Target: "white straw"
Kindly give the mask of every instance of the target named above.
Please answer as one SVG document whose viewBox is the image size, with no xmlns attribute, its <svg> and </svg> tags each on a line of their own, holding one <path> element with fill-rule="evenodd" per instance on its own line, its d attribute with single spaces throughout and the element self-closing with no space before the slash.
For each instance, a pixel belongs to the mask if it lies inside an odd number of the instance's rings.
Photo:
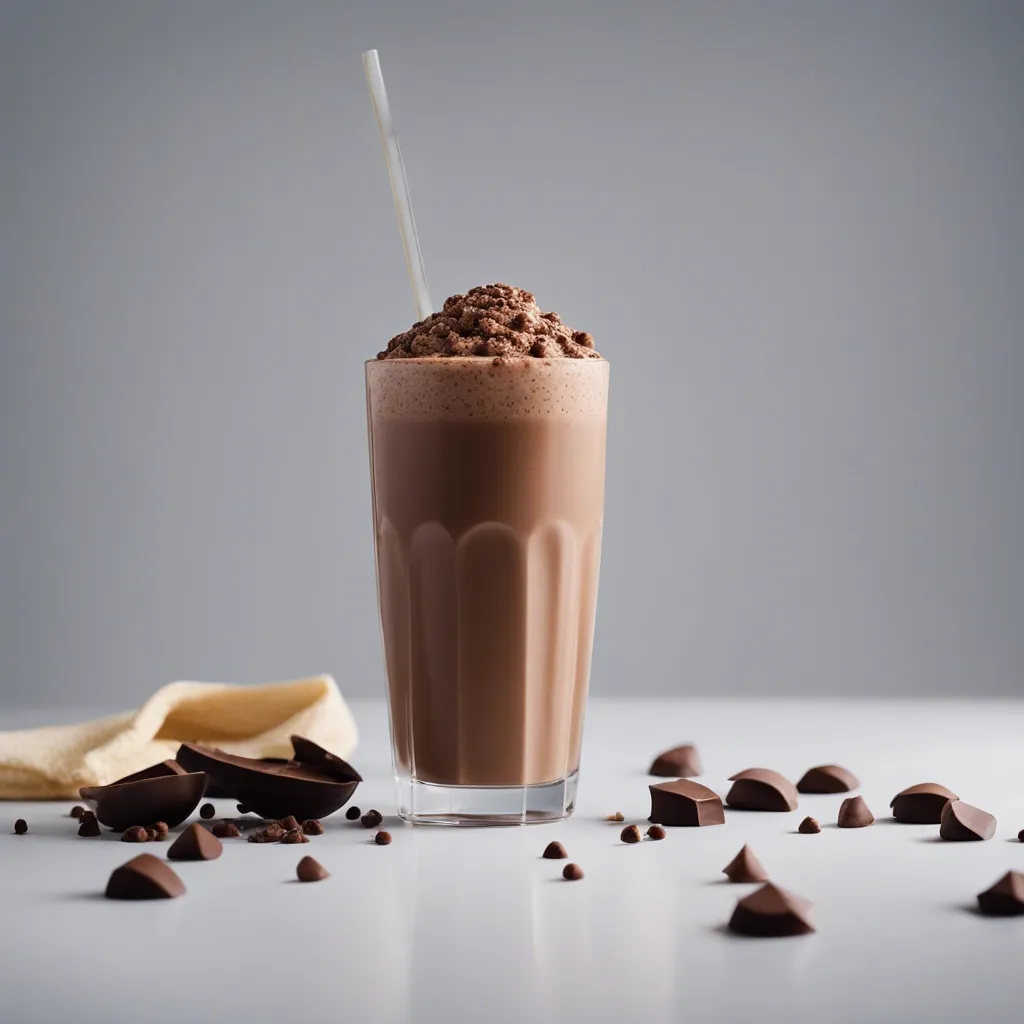
<svg viewBox="0 0 1024 1024">
<path fill-rule="evenodd" d="M 400 228 L 407 269 L 419 319 L 424 320 L 432 311 L 427 282 L 414 221 L 407 180 L 386 92 L 377 51 L 369 50 L 362 54 L 364 68 L 387 165 L 393 197 Z"/>
</svg>

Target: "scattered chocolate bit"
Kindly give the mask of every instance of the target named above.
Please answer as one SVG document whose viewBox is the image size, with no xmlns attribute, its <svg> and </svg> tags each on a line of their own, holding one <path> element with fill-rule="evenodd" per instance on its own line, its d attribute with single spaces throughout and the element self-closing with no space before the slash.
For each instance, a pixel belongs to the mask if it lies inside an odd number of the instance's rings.
<svg viewBox="0 0 1024 1024">
<path fill-rule="evenodd" d="M 112 899 L 135 900 L 173 898 L 184 894 L 185 887 L 180 878 L 167 863 L 149 853 L 143 853 L 115 869 L 108 882 L 105 893 L 106 897 Z"/>
<path fill-rule="evenodd" d="M 702 767 L 697 747 L 691 744 L 684 744 L 665 751 L 656 757 L 648 770 L 648 774 L 656 776 L 675 778 L 696 776 L 702 774 Z"/>
<path fill-rule="evenodd" d="M 297 819 L 292 815 L 287 815 L 279 820 L 278 823 L 285 832 L 301 828 Z"/>
<path fill-rule="evenodd" d="M 1022 843 L 1024 843 L 1024 829 L 1022 829 L 1018 834 L 1017 839 Z"/>
<path fill-rule="evenodd" d="M 958 799 L 957 795 L 942 785 L 935 783 L 922 783 L 907 788 L 896 795 L 890 803 L 894 818 L 902 823 L 921 824 L 939 824 L 944 806 L 948 801 Z"/>
<path fill-rule="evenodd" d="M 304 834 L 316 836 L 324 834 L 325 830 L 323 824 L 317 819 L 307 819 L 301 823 L 301 828 Z"/>
<path fill-rule="evenodd" d="M 991 814 L 957 799 L 948 802 L 942 811 L 939 834 L 942 839 L 953 841 L 978 841 L 992 839 L 996 830 L 996 819 Z"/>
<path fill-rule="evenodd" d="M 235 838 L 241 835 L 239 828 L 232 822 L 222 821 L 215 824 L 212 829 L 212 834 L 219 838 Z"/>
<path fill-rule="evenodd" d="M 808 914 L 811 903 L 769 882 L 749 895 L 739 900 L 728 925 L 729 930 L 739 934 L 758 937 L 779 937 L 805 934 L 815 931 Z"/>
<path fill-rule="evenodd" d="M 223 846 L 218 838 L 198 823 L 194 822 L 181 833 L 168 850 L 167 855 L 168 859 L 185 860 L 200 860 L 207 861 L 214 860 L 220 857 L 223 851 Z"/>
<path fill-rule="evenodd" d="M 565 880 L 571 881 L 582 880 L 584 877 L 584 873 L 580 866 L 574 863 L 568 863 L 563 869 L 562 875 Z"/>
<path fill-rule="evenodd" d="M 367 813 L 362 816 L 360 820 L 364 828 L 371 829 L 375 828 L 382 823 L 383 817 L 380 812 L 374 809 L 370 809 Z"/>
<path fill-rule="evenodd" d="M 737 883 L 747 883 L 768 881 L 769 876 L 766 870 L 748 845 L 744 845 L 738 853 L 723 870 L 730 882 Z"/>
<path fill-rule="evenodd" d="M 345 816 L 349 821 L 354 820 L 361 817 L 361 809 L 357 806 L 350 806 L 347 810 Z"/>
<path fill-rule="evenodd" d="M 18 835 L 23 835 L 27 833 L 28 829 L 27 823 L 24 819 L 18 818 L 14 824 L 14 833 Z"/>
<path fill-rule="evenodd" d="M 567 852 L 563 844 L 557 841 L 551 841 L 545 848 L 543 852 L 542 857 L 546 859 L 563 859 L 567 858 Z"/>
<path fill-rule="evenodd" d="M 667 833 L 663 827 L 655 824 L 650 826 L 647 830 L 646 834 L 649 839 L 657 841 L 666 838 Z"/>
<path fill-rule="evenodd" d="M 121 841 L 126 842 L 141 843 L 150 841 L 147 829 L 144 827 L 135 825 L 129 828 L 124 831 L 121 836 Z"/>
<path fill-rule="evenodd" d="M 288 829 L 284 834 L 280 840 L 282 844 L 292 844 L 307 843 L 311 840 L 299 829 Z"/>
<path fill-rule="evenodd" d="M 1024 873 L 1010 870 L 990 888 L 977 896 L 980 912 L 990 916 L 1011 916 L 1024 915 Z"/>
<path fill-rule="evenodd" d="M 707 826 L 724 824 L 725 818 L 721 798 L 709 788 L 691 780 L 681 779 L 676 781 L 650 785 L 651 805 L 650 821 L 669 826 Z"/>
<path fill-rule="evenodd" d="M 163 840 L 169 835 L 169 827 L 167 823 L 163 821 L 155 821 L 151 827 L 156 831 L 158 839 Z"/>
<path fill-rule="evenodd" d="M 80 805 L 74 805 L 68 815 L 76 819 L 80 819 L 83 813 L 85 813 L 86 809 Z"/>
<path fill-rule="evenodd" d="M 390 833 L 386 831 L 378 831 L 375 836 L 375 842 L 377 845 L 384 846 L 389 845 L 392 841 L 392 837 Z"/>
<path fill-rule="evenodd" d="M 200 807 L 199 813 L 201 818 L 205 820 L 211 819 L 215 816 L 216 812 L 215 806 L 211 803 L 207 802 Z"/>
<path fill-rule="evenodd" d="M 275 834 L 266 829 L 250 834 L 247 838 L 247 842 L 255 844 L 275 843 L 281 840 L 283 833 Z"/>
<path fill-rule="evenodd" d="M 725 799 L 726 804 L 732 808 L 755 811 L 785 812 L 795 810 L 798 804 L 798 794 L 795 786 L 779 773 L 769 769 L 751 768 L 729 777 L 733 784 Z"/>
<path fill-rule="evenodd" d="M 329 872 L 316 860 L 310 856 L 304 856 L 297 866 L 297 877 L 300 882 L 313 882 L 323 880 L 329 877 Z"/>
<path fill-rule="evenodd" d="M 624 827 L 620 834 L 620 838 L 624 843 L 633 844 L 641 842 L 642 836 L 639 827 L 635 824 Z"/>
<path fill-rule="evenodd" d="M 844 799 L 839 809 L 837 823 L 838 827 L 849 829 L 866 827 L 872 825 L 875 819 L 863 797 L 859 795 Z"/>
<path fill-rule="evenodd" d="M 147 841 L 157 841 L 161 838 L 160 835 L 156 829 L 151 827 L 146 830 L 147 834 Z"/>
<path fill-rule="evenodd" d="M 99 823 L 95 815 L 82 816 L 78 834 L 81 837 L 97 837 L 101 835 L 101 831 Z"/>
<path fill-rule="evenodd" d="M 201 800 L 205 789 L 207 778 L 203 772 L 187 773 L 183 772 L 137 777 L 131 776 L 105 787 L 82 787 L 79 794 L 94 807 L 97 819 L 112 830 L 120 832 L 141 821 L 163 820 L 172 826 L 179 824 L 189 817 Z M 165 762 L 146 771 L 153 771 L 175 762 Z"/>
<path fill-rule="evenodd" d="M 796 785 L 797 792 L 807 794 L 827 794 L 851 791 L 859 786 L 860 782 L 855 775 L 847 769 L 841 766 L 833 764 L 827 764 L 809 768 Z"/>
<path fill-rule="evenodd" d="M 821 826 L 817 819 L 809 816 L 802 821 L 798 827 L 798 832 L 805 834 L 817 834 L 821 832 Z"/>
<path fill-rule="evenodd" d="M 620 822 L 624 821 L 624 816 L 621 811 L 617 811 L 613 813 L 606 816 L 604 820 L 611 822 Z"/>
</svg>

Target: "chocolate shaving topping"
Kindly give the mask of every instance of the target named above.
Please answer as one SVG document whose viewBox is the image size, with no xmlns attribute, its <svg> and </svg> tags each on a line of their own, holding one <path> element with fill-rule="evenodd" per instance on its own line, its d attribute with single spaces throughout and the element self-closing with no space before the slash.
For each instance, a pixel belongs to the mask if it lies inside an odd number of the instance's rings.
<svg viewBox="0 0 1024 1024">
<path fill-rule="evenodd" d="M 991 916 L 1013 916 L 1024 915 L 1024 872 L 1009 871 L 997 881 L 994 885 L 977 896 L 980 913 Z"/>
<path fill-rule="evenodd" d="M 768 873 L 748 845 L 744 845 L 737 854 L 723 870 L 730 882 L 737 883 L 747 883 L 767 881 L 769 877 Z"/>
<path fill-rule="evenodd" d="M 809 917 L 810 903 L 779 887 L 769 883 L 739 901 L 728 924 L 730 930 L 739 934 L 757 937 L 780 937 L 806 934 L 815 931 Z"/>
<path fill-rule="evenodd" d="M 796 787 L 799 793 L 810 794 L 826 794 L 852 791 L 860 785 L 859 781 L 856 776 L 847 769 L 841 766 L 833 764 L 828 764 L 809 768 L 799 781 Z"/>
<path fill-rule="evenodd" d="M 839 828 L 845 828 L 849 829 L 866 827 L 872 825 L 875 819 L 864 799 L 859 795 L 854 797 L 846 798 L 842 803 L 839 810 L 837 823 Z"/>
<path fill-rule="evenodd" d="M 943 809 L 948 801 L 958 799 L 957 795 L 945 787 L 936 783 L 926 782 L 909 787 L 896 795 L 890 803 L 894 818 L 900 822 L 914 824 L 940 824 Z"/>
<path fill-rule="evenodd" d="M 108 882 L 105 893 L 106 897 L 111 899 L 136 900 L 173 898 L 184 894 L 185 887 L 180 878 L 167 863 L 149 853 L 143 853 L 115 869 Z"/>
<path fill-rule="evenodd" d="M 981 841 L 990 839 L 994 836 L 997 822 L 994 816 L 960 800 L 951 800 L 942 811 L 939 834 L 942 839 L 950 841 Z"/>
<path fill-rule="evenodd" d="M 316 860 L 310 856 L 305 856 L 300 861 L 296 868 L 297 877 L 300 882 L 313 882 L 323 880 L 329 877 L 329 872 Z"/>
<path fill-rule="evenodd" d="M 546 859 L 563 859 L 567 858 L 567 852 L 563 844 L 557 841 L 551 841 L 545 848 L 543 852 L 542 857 Z"/>
<path fill-rule="evenodd" d="M 174 860 L 207 861 L 218 859 L 223 852 L 223 846 L 219 839 L 199 823 L 193 822 L 181 833 L 168 850 L 167 857 Z"/>
<path fill-rule="evenodd" d="M 755 811 L 785 812 L 795 810 L 798 805 L 798 794 L 795 786 L 779 773 L 769 769 L 759 768 L 750 768 L 729 777 L 733 784 L 726 797 L 726 804 L 731 808 Z"/>
<path fill-rule="evenodd" d="M 697 747 L 691 744 L 685 744 L 670 749 L 658 755 L 654 760 L 649 769 L 648 774 L 661 777 L 675 778 L 696 776 L 702 774 L 702 767 Z"/>
<path fill-rule="evenodd" d="M 649 818 L 651 822 L 669 826 L 688 826 L 693 827 L 725 824 L 724 811 L 720 797 L 707 787 L 691 780 L 681 779 L 676 781 L 650 785 L 651 811 Z"/>
<path fill-rule="evenodd" d="M 798 827 L 798 832 L 805 834 L 817 834 L 821 832 L 820 824 L 817 819 L 809 816 L 804 818 Z"/>
</svg>

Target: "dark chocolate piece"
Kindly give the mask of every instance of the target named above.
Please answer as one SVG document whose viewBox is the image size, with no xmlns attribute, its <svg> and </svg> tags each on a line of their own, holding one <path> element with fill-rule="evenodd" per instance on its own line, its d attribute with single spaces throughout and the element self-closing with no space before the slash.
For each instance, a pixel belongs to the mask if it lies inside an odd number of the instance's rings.
<svg viewBox="0 0 1024 1024">
<path fill-rule="evenodd" d="M 79 794 L 93 807 L 100 822 L 115 831 L 121 832 L 135 824 L 160 819 L 172 826 L 179 824 L 189 817 L 201 800 L 206 786 L 207 776 L 202 771 L 191 773 L 157 775 L 126 782 L 122 781 L 103 787 L 82 787 Z"/>
<path fill-rule="evenodd" d="M 984 914 L 992 916 L 1013 916 L 1024 915 L 1024 873 L 1010 870 L 990 888 L 977 896 L 979 910 Z"/>
<path fill-rule="evenodd" d="M 810 902 L 768 882 L 753 893 L 739 900 L 728 925 L 729 930 L 742 935 L 758 937 L 780 937 L 806 934 L 815 931 L 809 917 Z"/>
<path fill-rule="evenodd" d="M 349 800 L 362 778 L 348 763 L 301 737 L 292 736 L 295 759 L 282 763 L 273 763 L 231 754 L 222 750 L 186 743 L 178 750 L 177 759 L 184 767 L 205 772 L 226 790 L 234 794 L 244 808 L 268 819 L 279 819 L 293 814 L 300 819 L 325 817 L 337 810 Z"/>
<path fill-rule="evenodd" d="M 697 776 L 702 774 L 702 767 L 697 747 L 691 744 L 684 744 L 665 751 L 656 757 L 648 770 L 648 774 L 661 777 L 677 778 Z"/>
<path fill-rule="evenodd" d="M 1019 842 L 1024 843 L 1024 829 L 1022 829 L 1018 834 L 1017 838 Z"/>
<path fill-rule="evenodd" d="M 212 834 L 219 838 L 233 838 L 238 837 L 242 834 L 234 823 L 226 821 L 221 821 L 214 825 L 212 829 Z"/>
<path fill-rule="evenodd" d="M 634 824 L 624 827 L 620 834 L 621 841 L 628 844 L 633 844 L 640 843 L 642 839 L 642 835 L 638 826 Z"/>
<path fill-rule="evenodd" d="M 162 838 L 160 834 L 155 827 L 150 827 L 146 829 L 147 835 L 147 841 L 157 841 Z"/>
<path fill-rule="evenodd" d="M 28 831 L 27 822 L 23 819 L 19 818 L 14 822 L 14 833 L 17 835 L 25 835 Z"/>
<path fill-rule="evenodd" d="M 87 809 L 79 805 L 74 805 L 68 815 L 76 819 L 80 819 L 82 815 Z"/>
<path fill-rule="evenodd" d="M 624 821 L 624 816 L 620 810 L 606 816 L 604 820 L 611 822 L 620 822 Z"/>
<path fill-rule="evenodd" d="M 809 768 L 796 785 L 798 792 L 806 794 L 828 794 L 851 791 L 861 785 L 856 776 L 846 768 L 833 764 L 827 764 Z"/>
<path fill-rule="evenodd" d="M 871 826 L 876 820 L 863 798 L 860 795 L 844 799 L 839 809 L 837 823 L 838 827 L 851 829 Z"/>
<path fill-rule="evenodd" d="M 384 846 L 391 844 L 392 840 L 392 837 L 390 833 L 386 831 L 378 831 L 375 836 L 375 842 L 377 845 Z"/>
<path fill-rule="evenodd" d="M 278 824 L 286 831 L 294 830 L 300 828 L 300 822 L 292 815 L 287 815 L 278 820 Z"/>
<path fill-rule="evenodd" d="M 960 800 L 951 800 L 945 806 L 942 812 L 939 834 L 942 839 L 953 841 L 979 841 L 991 839 L 995 834 L 997 822 L 994 816 Z"/>
<path fill-rule="evenodd" d="M 378 827 L 383 822 L 383 817 L 380 812 L 375 809 L 370 809 L 367 813 L 362 816 L 360 820 L 364 828 L 371 829 Z"/>
<path fill-rule="evenodd" d="M 748 845 L 744 845 L 740 851 L 723 870 L 730 882 L 737 883 L 747 883 L 768 881 L 769 876 L 764 867 Z"/>
<path fill-rule="evenodd" d="M 562 875 L 564 880 L 573 881 L 584 879 L 584 874 L 580 866 L 574 863 L 568 863 L 563 869 Z"/>
<path fill-rule="evenodd" d="M 78 834 L 81 837 L 97 837 L 101 835 L 101 831 L 99 823 L 93 813 L 89 812 L 81 818 Z"/>
<path fill-rule="evenodd" d="M 148 853 L 143 853 L 117 868 L 111 875 L 104 894 L 110 899 L 135 900 L 172 898 L 185 894 L 185 887 L 180 878 L 166 862 Z"/>
<path fill-rule="evenodd" d="M 724 824 L 725 818 L 721 798 L 709 788 L 691 780 L 681 779 L 671 782 L 650 785 L 651 805 L 650 822 L 669 826 L 707 826 Z"/>
<path fill-rule="evenodd" d="M 199 814 L 202 819 L 207 820 L 211 819 L 215 816 L 216 812 L 215 806 L 211 803 L 207 802 L 202 805 L 199 810 Z"/>
<path fill-rule="evenodd" d="M 802 821 L 798 827 L 798 832 L 805 834 L 817 834 L 821 832 L 820 824 L 817 819 L 809 816 Z"/>
<path fill-rule="evenodd" d="M 903 790 L 894 797 L 890 804 L 895 819 L 903 823 L 920 824 L 939 824 L 944 806 L 950 800 L 958 799 L 957 795 L 942 785 L 930 782 L 915 785 Z"/>
<path fill-rule="evenodd" d="M 129 828 L 124 831 L 121 836 L 121 841 L 137 843 L 148 842 L 150 839 L 148 831 L 145 827 L 136 825 Z"/>
<path fill-rule="evenodd" d="M 157 834 L 158 839 L 163 840 L 169 835 L 169 827 L 166 822 L 157 820 L 152 827 Z"/>
<path fill-rule="evenodd" d="M 361 817 L 361 809 L 357 806 L 351 806 L 346 811 L 345 817 L 349 820 L 354 820 Z"/>
<path fill-rule="evenodd" d="M 112 785 L 119 785 L 151 779 L 186 774 L 186 770 L 174 760 L 166 760 L 116 780 Z"/>
<path fill-rule="evenodd" d="M 329 877 L 329 872 L 316 860 L 310 856 L 306 856 L 302 858 L 297 866 L 297 877 L 300 882 L 313 882 L 323 880 Z"/>
<path fill-rule="evenodd" d="M 663 827 L 655 824 L 650 826 L 646 831 L 646 835 L 649 839 L 657 841 L 666 838 L 667 833 Z"/>
<path fill-rule="evenodd" d="M 307 819 L 301 823 L 301 828 L 304 834 L 310 836 L 316 836 L 323 835 L 325 831 L 323 824 L 317 819 Z"/>
<path fill-rule="evenodd" d="M 567 858 L 567 852 L 563 844 L 557 841 L 551 841 L 545 848 L 543 852 L 542 857 L 546 859 L 563 859 Z"/>
<path fill-rule="evenodd" d="M 280 840 L 282 844 L 294 844 L 307 843 L 311 840 L 299 829 L 290 829 L 285 831 Z"/>
<path fill-rule="evenodd" d="M 223 852 L 223 846 L 219 839 L 197 822 L 192 822 L 178 837 L 167 851 L 167 859 L 195 861 L 210 861 L 219 858 Z"/>
<path fill-rule="evenodd" d="M 733 783 L 725 799 L 726 804 L 732 808 L 755 811 L 785 812 L 795 810 L 798 805 L 798 796 L 796 788 L 792 783 L 779 773 L 769 769 L 759 768 L 751 768 L 738 773 L 729 778 Z"/>
<path fill-rule="evenodd" d="M 211 780 L 208 784 L 206 795 L 209 799 L 226 798 L 238 799 L 235 793 L 230 792 L 221 785 Z M 266 757 L 257 759 L 264 764 L 287 764 L 289 759 L 283 758 Z M 245 812 L 240 810 L 240 814 Z"/>
</svg>

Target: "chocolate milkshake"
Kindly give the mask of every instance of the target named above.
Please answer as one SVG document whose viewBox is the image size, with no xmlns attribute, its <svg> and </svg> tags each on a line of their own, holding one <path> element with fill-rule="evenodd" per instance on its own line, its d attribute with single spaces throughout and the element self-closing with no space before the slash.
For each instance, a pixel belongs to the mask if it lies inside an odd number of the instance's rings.
<svg viewBox="0 0 1024 1024">
<path fill-rule="evenodd" d="M 591 656 L 602 530 L 608 364 L 595 352 L 589 335 L 567 329 L 554 314 L 541 314 L 529 292 L 493 284 L 449 299 L 443 309 L 394 339 L 366 368 L 378 584 L 400 814 L 412 820 L 454 823 L 514 823 L 562 818 L 572 812 Z"/>
</svg>

